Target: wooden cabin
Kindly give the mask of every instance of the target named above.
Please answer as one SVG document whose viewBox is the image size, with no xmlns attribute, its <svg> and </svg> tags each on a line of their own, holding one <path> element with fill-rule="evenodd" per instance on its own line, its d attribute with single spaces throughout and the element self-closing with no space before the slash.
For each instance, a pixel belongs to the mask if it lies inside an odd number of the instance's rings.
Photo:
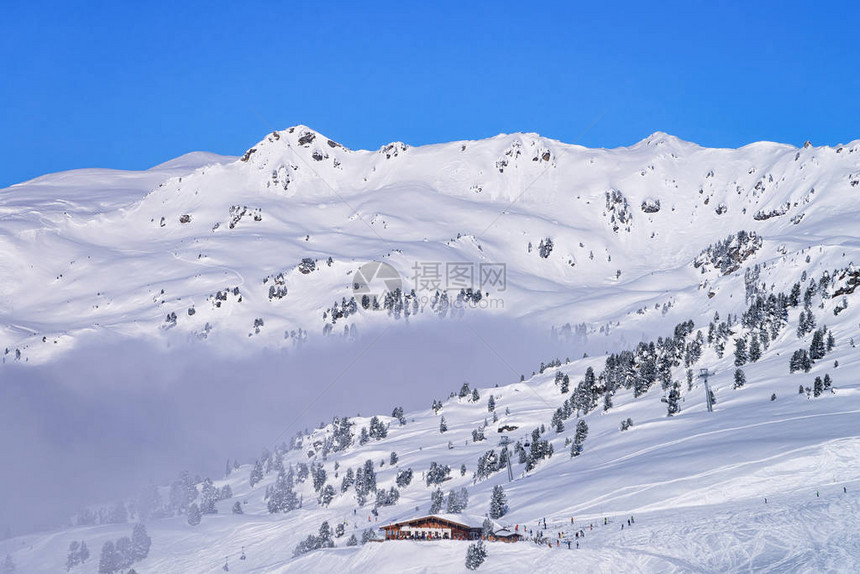
<svg viewBox="0 0 860 574">
<path fill-rule="evenodd" d="M 482 522 L 478 519 L 455 514 L 453 515 L 430 515 L 402 521 L 382 527 L 386 540 L 479 540 L 482 535 Z"/>
<path fill-rule="evenodd" d="M 517 542 L 523 538 L 520 534 L 508 528 L 504 527 L 494 531 L 493 533 L 486 537 L 490 541 L 507 542 L 505 543 Z"/>
</svg>

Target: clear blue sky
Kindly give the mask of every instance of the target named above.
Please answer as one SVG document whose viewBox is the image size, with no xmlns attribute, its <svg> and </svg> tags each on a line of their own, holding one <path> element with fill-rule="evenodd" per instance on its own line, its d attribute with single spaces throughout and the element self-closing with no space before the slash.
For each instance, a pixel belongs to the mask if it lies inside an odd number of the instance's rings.
<svg viewBox="0 0 860 574">
<path fill-rule="evenodd" d="M 858 2 L 748 2 L 443 2 L 428 2 L 155 2 L 13 2 L 3 6 L 0 22 L 0 187 L 48 172 L 79 167 L 145 168 L 195 149 L 238 155 L 273 129 L 304 123 L 350 147 L 374 149 L 394 139 L 416 144 L 492 136 L 501 132 L 534 131 L 550 137 L 591 146 L 630 145 L 658 129 L 709 146 L 737 146 L 763 139 L 792 143 L 834 144 L 860 138 L 860 44 L 857 40 Z"/>
</svg>

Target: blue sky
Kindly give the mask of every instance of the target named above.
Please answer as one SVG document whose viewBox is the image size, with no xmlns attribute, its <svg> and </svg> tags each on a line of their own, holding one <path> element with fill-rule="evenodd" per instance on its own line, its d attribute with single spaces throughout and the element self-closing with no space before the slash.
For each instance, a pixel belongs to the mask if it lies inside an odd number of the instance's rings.
<svg viewBox="0 0 860 574">
<path fill-rule="evenodd" d="M 195 149 L 239 155 L 269 131 L 303 123 L 352 148 L 375 148 L 394 139 L 416 144 L 487 137 L 501 132 L 532 131 L 568 142 L 607 147 L 632 144 L 658 129 L 704 145 L 733 147 L 760 140 L 831 145 L 860 138 L 860 46 L 854 30 L 860 11 L 856 3 L 766 2 L 455 2 L 317 3 L 295 2 L 18 2 L 4 6 L 0 28 L 0 187 L 50 172 L 80 167 L 145 168 Z"/>
</svg>

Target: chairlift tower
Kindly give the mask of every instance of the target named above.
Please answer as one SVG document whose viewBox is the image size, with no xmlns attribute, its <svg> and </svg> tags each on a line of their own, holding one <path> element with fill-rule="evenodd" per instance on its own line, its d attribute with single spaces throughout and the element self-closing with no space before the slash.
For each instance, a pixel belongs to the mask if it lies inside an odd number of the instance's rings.
<svg viewBox="0 0 860 574">
<path fill-rule="evenodd" d="M 698 378 L 702 379 L 704 383 L 706 399 L 706 403 L 708 412 L 713 412 L 713 408 L 712 399 L 710 388 L 708 382 L 708 377 L 715 375 L 715 373 L 711 372 L 706 368 L 704 368 L 699 370 Z"/>
</svg>

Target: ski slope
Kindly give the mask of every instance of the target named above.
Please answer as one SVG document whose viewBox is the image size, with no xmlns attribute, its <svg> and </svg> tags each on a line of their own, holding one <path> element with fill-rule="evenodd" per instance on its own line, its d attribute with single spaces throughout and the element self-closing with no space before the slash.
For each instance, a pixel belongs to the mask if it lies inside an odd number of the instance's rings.
<svg viewBox="0 0 860 574">
<path fill-rule="evenodd" d="M 503 485 L 510 511 L 497 521 L 542 535 L 553 543 L 488 544 L 489 557 L 479 571 L 718 572 L 851 572 L 860 569 L 857 537 L 860 482 L 860 359 L 855 345 L 860 317 L 854 293 L 860 142 L 829 148 L 758 143 L 736 150 L 706 149 L 659 132 L 628 148 L 592 150 L 525 134 L 415 148 L 396 143 L 376 151 L 349 150 L 301 125 L 268 136 L 239 159 L 196 154 L 138 173 L 87 170 L 49 176 L 0 190 L 0 270 L 9 280 L 0 284 L 0 346 L 8 348 L 5 362 L 48 363 L 109 333 L 131 340 L 207 345 L 226 354 L 292 347 L 305 336 L 321 339 L 376 332 L 393 324 L 459 320 L 465 314 L 487 313 L 556 333 L 572 356 L 520 382 L 480 387 L 478 401 L 457 397 L 455 388 L 433 388 L 425 409 L 405 413 L 402 426 L 384 403 L 375 412 L 388 427 L 387 437 L 358 444 L 359 431 L 371 417 L 350 415 L 354 437 L 349 447 L 322 455 L 319 447 L 334 434 L 330 424 L 293 438 L 284 450 L 284 465 L 321 464 L 336 492 L 329 506 L 321 504 L 309 479 L 295 485 L 302 508 L 270 514 L 264 496 L 278 474 L 272 470 L 252 489 L 250 463 L 213 482 L 233 490 L 198 526 L 189 525 L 185 513 L 147 521 L 152 553 L 133 567 L 139 572 L 221 572 L 226 559 L 231 572 L 436 572 L 463 571 L 467 543 L 398 541 L 346 547 L 349 535 L 428 512 L 433 490 L 421 477 L 434 461 L 453 469 L 441 491 L 469 490 L 468 514 L 487 514 L 493 487 Z M 670 379 L 678 382 L 680 412 L 667 417 L 668 389 L 656 383 L 640 396 L 619 387 L 609 408 L 575 414 L 558 433 L 550 422 L 590 367 L 600 374 L 609 355 L 671 334 L 678 323 L 694 321 L 688 343 L 715 318 L 743 314 L 753 295 L 783 293 L 826 275 L 830 283 L 812 296 L 809 308 L 834 336 L 834 347 L 807 372 L 788 373 L 791 353 L 811 345 L 812 333 L 796 334 L 804 304 L 787 308 L 786 325 L 771 338 L 760 359 L 743 365 L 747 384 L 733 389 L 734 359 L 730 345 L 722 356 L 710 342 L 690 368 L 712 368 L 716 410 L 708 413 L 701 379 L 686 380 L 686 365 L 671 367 Z M 382 311 L 332 318 L 331 306 L 353 296 L 352 279 L 361 265 L 374 259 L 391 264 L 407 282 L 415 262 L 505 263 L 508 277 L 504 289 L 485 288 L 484 298 L 504 305 L 450 310 L 443 316 L 428 304 L 408 318 Z M 9 553 L 21 572 L 53 572 L 63 567 L 70 541 L 85 539 L 93 556 L 73 572 L 96 573 L 102 543 L 131 533 L 131 524 L 72 526 L 0 541 L 0 556 Z M 505 435 L 522 443 L 542 424 L 554 452 L 530 470 L 514 458 L 510 483 L 504 470 L 477 478 L 477 461 Z M 415 475 L 394 506 L 357 505 L 354 489 L 340 490 L 343 473 L 372 460 L 378 489 L 390 489 L 399 471 L 411 468 Z M 346 526 L 334 546 L 293 558 L 293 549 L 325 521 Z M 725 261 L 710 260 L 708 248 L 742 230 L 754 238 Z M 578 419 L 589 425 L 581 456 L 569 456 Z M 364 373 L 356 386 L 376 389 L 391 384 L 384 373 Z M 797 390 L 828 374 L 834 386 L 819 396 Z M 734 320 L 727 343 L 752 331 Z M 558 372 L 569 375 L 571 390 L 564 394 L 554 380 Z M 486 424 L 484 441 L 473 442 L 472 431 Z M 272 284 L 287 288 L 284 297 L 270 297 Z M 314 259 L 315 270 L 302 272 L 302 258 Z M 429 408 L 431 398 L 444 399 L 438 413 Z M 553 241 L 550 253 L 539 253 L 547 237 Z M 486 405 L 493 396 L 497 422 Z M 244 514 L 230 512 L 238 501 Z M 166 506 L 168 487 L 159 490 Z"/>
</svg>

